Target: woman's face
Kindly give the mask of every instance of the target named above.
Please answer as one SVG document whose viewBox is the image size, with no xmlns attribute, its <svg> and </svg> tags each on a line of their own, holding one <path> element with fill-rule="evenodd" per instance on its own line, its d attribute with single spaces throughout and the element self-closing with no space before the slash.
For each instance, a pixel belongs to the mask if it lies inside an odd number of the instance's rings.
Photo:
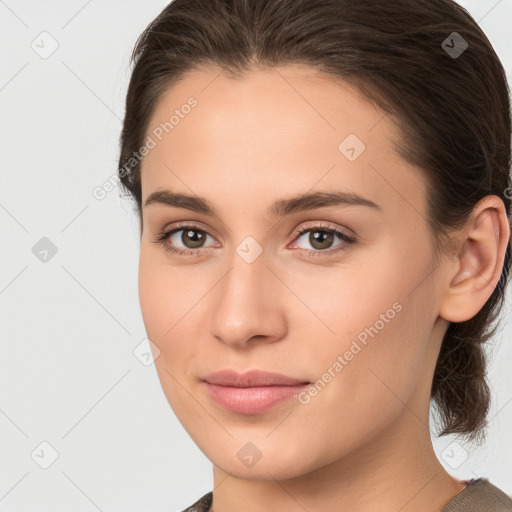
<svg viewBox="0 0 512 512">
<path fill-rule="evenodd" d="M 168 402 L 187 431 L 212 463 L 235 476 L 248 479 L 282 479 L 302 475 L 353 455 L 405 428 L 426 429 L 432 373 L 446 322 L 437 316 L 441 297 L 442 267 L 434 265 L 426 217 L 426 185 L 420 170 L 408 165 L 393 150 L 399 134 L 389 117 L 344 82 L 322 77 L 307 66 L 293 65 L 251 72 L 237 80 L 215 71 L 194 71 L 167 92 L 158 104 L 147 133 L 147 152 L 142 167 L 143 228 L 140 254 L 139 291 L 142 314 L 149 339 L 155 344 L 156 368 Z M 208 385 L 209 374 L 226 368 L 241 374 L 251 370 L 279 373 L 311 386 L 242 389 Z M 195 198 L 177 203 L 171 193 Z"/>
</svg>

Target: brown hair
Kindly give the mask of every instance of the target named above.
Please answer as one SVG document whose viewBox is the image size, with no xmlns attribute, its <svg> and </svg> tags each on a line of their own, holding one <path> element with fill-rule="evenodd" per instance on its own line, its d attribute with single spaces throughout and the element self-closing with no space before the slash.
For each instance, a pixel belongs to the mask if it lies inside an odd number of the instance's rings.
<svg viewBox="0 0 512 512">
<path fill-rule="evenodd" d="M 445 250 L 449 232 L 463 227 L 477 202 L 489 193 L 502 199 L 510 219 L 512 189 L 509 171 L 511 163 L 511 117 L 509 95 L 505 72 L 489 40 L 466 10 L 451 0 L 174 0 L 152 21 L 139 38 L 132 54 L 133 69 L 127 93 L 125 118 L 120 140 L 119 177 L 124 191 L 134 199 L 142 229 L 140 161 L 131 156 L 143 146 L 151 116 L 161 95 L 188 72 L 209 65 L 216 65 L 235 76 L 259 66 L 269 67 L 297 63 L 306 64 L 352 84 L 389 114 L 402 130 L 398 151 L 406 161 L 423 169 L 429 185 L 427 217 L 436 257 Z M 491 329 L 503 305 L 506 284 L 511 262 L 509 244 L 500 281 L 486 303 L 474 317 L 464 322 L 450 324 L 444 337 L 433 379 L 431 396 L 440 413 L 444 428 L 439 435 L 457 433 L 482 440 L 491 397 L 485 371 L 486 360 L 482 344 L 496 334 L 497 324 Z M 463 40 L 469 45 L 459 56 L 449 51 Z"/>
</svg>

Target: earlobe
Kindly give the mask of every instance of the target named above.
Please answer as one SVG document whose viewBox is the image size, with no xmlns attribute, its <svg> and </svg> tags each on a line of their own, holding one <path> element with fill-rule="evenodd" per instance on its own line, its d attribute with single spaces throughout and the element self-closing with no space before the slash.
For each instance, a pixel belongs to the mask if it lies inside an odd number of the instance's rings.
<svg viewBox="0 0 512 512">
<path fill-rule="evenodd" d="M 506 251 L 510 235 L 510 227 L 504 205 L 500 198 L 496 196 L 487 196 L 475 206 L 472 214 L 460 236 L 461 248 L 455 262 L 452 266 L 455 270 L 455 274 L 451 273 L 440 308 L 440 316 L 449 322 L 462 322 L 473 318 L 484 305 L 495 289 L 501 276 Z"/>
</svg>

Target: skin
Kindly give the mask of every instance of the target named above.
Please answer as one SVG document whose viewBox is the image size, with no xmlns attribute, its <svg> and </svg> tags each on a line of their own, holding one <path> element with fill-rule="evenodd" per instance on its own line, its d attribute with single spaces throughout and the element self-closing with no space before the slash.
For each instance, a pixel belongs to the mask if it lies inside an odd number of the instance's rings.
<svg viewBox="0 0 512 512">
<path fill-rule="evenodd" d="M 345 82 L 326 77 L 306 65 L 289 65 L 269 70 L 257 68 L 237 80 L 214 68 L 193 71 L 162 95 L 149 125 L 148 134 L 192 96 L 199 102 L 145 157 L 142 167 L 142 200 L 160 188 L 202 197 L 214 206 L 217 217 L 157 203 L 144 207 L 140 250 L 139 297 L 146 331 L 155 348 L 155 364 L 166 398 L 185 429 L 214 465 L 214 511 L 219 512 L 279 510 L 289 512 L 344 510 L 394 512 L 438 511 L 465 487 L 443 469 L 433 450 L 429 428 L 430 388 L 442 338 L 450 321 L 466 321 L 480 310 L 499 281 L 509 234 L 506 212 L 498 196 L 488 196 L 476 206 L 466 228 L 452 235 L 454 252 L 435 262 L 426 219 L 426 184 L 421 169 L 414 168 L 398 156 L 393 145 L 401 137 L 392 119 Z M 315 383 L 360 334 L 398 301 L 400 310 L 307 405 L 291 397 L 263 414 L 243 415 L 223 409 L 208 397 L 202 379 L 210 372 L 230 367 L 241 373 L 260 368 Z M 277 220 L 267 217 L 267 208 L 274 202 L 303 192 L 350 190 L 380 205 L 381 211 L 359 205 L 338 205 L 293 213 Z M 174 255 L 152 240 L 181 221 L 194 222 L 207 236 L 200 256 Z M 319 222 L 356 237 L 352 245 L 336 237 L 319 249 L 311 244 L 311 231 L 293 238 L 294 229 L 303 224 L 315 232 Z M 337 148 L 348 134 L 355 134 L 367 147 L 355 161 L 349 161 Z M 264 252 L 249 264 L 235 250 L 248 235 L 255 239 Z M 236 453 L 250 441 L 262 455 L 251 468 L 243 464 Z M 178 247 L 198 251 L 184 230 L 166 240 Z M 344 250 L 328 255 L 324 251 L 344 246 Z"/>
</svg>

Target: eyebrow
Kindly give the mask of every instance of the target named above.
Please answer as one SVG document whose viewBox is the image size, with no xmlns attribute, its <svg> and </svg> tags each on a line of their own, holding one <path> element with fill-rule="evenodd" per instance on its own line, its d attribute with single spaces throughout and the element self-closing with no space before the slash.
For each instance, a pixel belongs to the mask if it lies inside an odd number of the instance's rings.
<svg viewBox="0 0 512 512">
<path fill-rule="evenodd" d="M 334 192 L 321 192 L 305 193 L 294 196 L 290 198 L 278 200 L 270 206 L 267 212 L 268 216 L 272 219 L 285 216 L 294 213 L 331 206 L 350 206 L 357 205 L 369 207 L 377 211 L 383 212 L 381 206 L 376 203 L 353 192 L 336 191 Z M 149 195 L 144 204 L 144 208 L 154 204 L 187 209 L 202 214 L 209 216 L 217 216 L 213 205 L 205 198 L 178 193 L 168 190 L 157 190 Z"/>
</svg>

